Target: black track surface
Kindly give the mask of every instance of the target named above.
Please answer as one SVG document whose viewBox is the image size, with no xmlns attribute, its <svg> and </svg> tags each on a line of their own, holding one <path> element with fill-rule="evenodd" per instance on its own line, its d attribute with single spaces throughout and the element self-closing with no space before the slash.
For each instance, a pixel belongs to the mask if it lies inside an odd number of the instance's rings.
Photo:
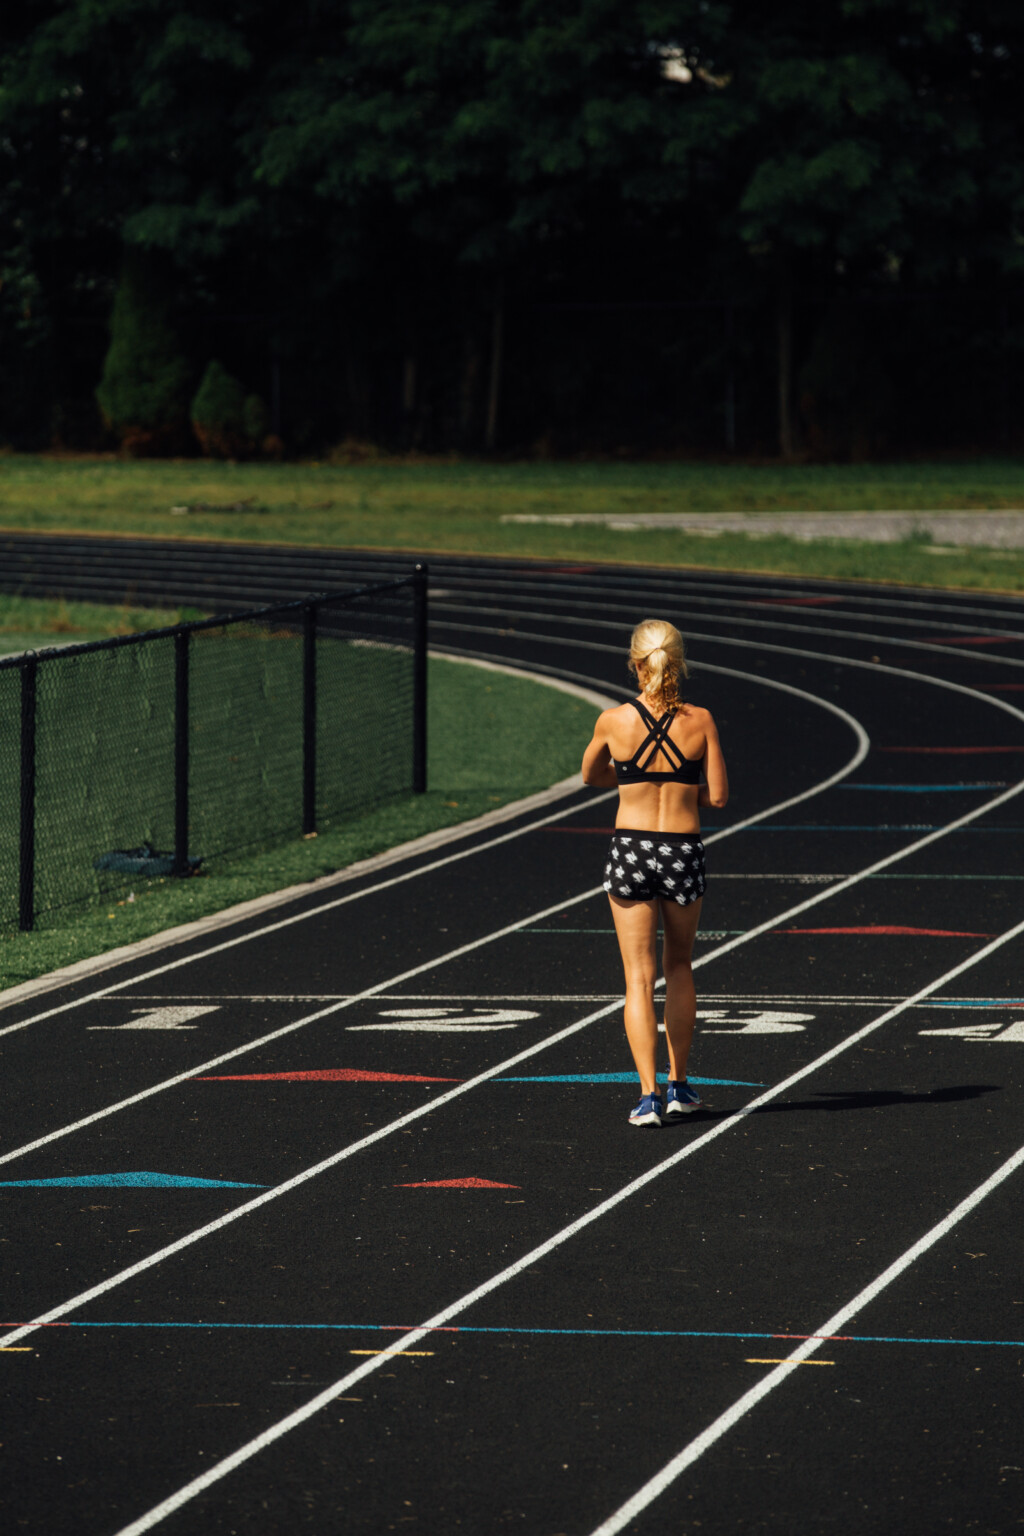
<svg viewBox="0 0 1024 1536">
<path fill-rule="evenodd" d="M 3 1098 L 4 1530 L 62 1536 L 122 1533 L 557 1532 L 1017 1532 L 1024 1524 L 1021 1386 L 1024 1344 L 1020 1167 L 983 1191 L 1024 1142 L 1024 878 L 1024 608 L 1009 599 L 653 571 L 574 570 L 435 560 L 431 642 L 625 695 L 624 645 L 638 617 L 668 615 L 689 635 L 693 697 L 717 714 L 734 794 L 707 829 L 709 882 L 698 949 L 699 1033 L 690 1076 L 709 1079 L 703 1111 L 658 1132 L 628 1127 L 634 1087 L 598 1077 L 629 1071 L 618 1003 L 621 968 L 599 880 L 612 801 L 590 792 L 60 991 L 0 1009 Z M 228 1181 L 261 1187 L 13 1186 L 10 1181 L 137 1173 Z M 799 1363 L 777 1367 L 931 1232 L 933 1240 Z M 345 1070 L 432 1081 L 236 1080 L 241 1075 Z M 359 580 L 392 564 L 358 556 L 336 578 Z M 409 1187 L 465 1178 L 488 1186 Z"/>
</svg>

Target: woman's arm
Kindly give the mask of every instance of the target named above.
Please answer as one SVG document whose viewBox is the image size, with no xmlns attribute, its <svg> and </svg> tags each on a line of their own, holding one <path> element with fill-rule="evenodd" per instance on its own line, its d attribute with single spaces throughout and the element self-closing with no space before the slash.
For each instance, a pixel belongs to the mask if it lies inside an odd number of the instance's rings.
<svg viewBox="0 0 1024 1536">
<path fill-rule="evenodd" d="M 582 775 L 584 783 L 592 787 L 609 788 L 616 788 L 618 784 L 616 773 L 611 764 L 611 756 L 607 736 L 607 710 L 599 716 L 595 726 L 594 735 L 585 752 L 582 763 Z"/>
<path fill-rule="evenodd" d="M 703 767 L 705 782 L 700 787 L 697 806 L 721 809 L 727 804 L 729 796 L 728 777 L 715 723 L 709 711 L 705 725 L 706 747 Z"/>
</svg>

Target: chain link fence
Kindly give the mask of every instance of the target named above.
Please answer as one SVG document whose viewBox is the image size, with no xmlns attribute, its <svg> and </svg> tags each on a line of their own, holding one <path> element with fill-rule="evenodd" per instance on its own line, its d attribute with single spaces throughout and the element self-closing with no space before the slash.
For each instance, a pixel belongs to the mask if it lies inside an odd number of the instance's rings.
<svg viewBox="0 0 1024 1536">
<path fill-rule="evenodd" d="M 152 632 L 0 659 L 0 927 L 30 929 L 46 916 L 86 904 L 146 878 L 191 874 L 222 859 L 327 827 L 399 793 L 426 789 L 426 568 L 419 565 L 409 578 Z"/>
</svg>

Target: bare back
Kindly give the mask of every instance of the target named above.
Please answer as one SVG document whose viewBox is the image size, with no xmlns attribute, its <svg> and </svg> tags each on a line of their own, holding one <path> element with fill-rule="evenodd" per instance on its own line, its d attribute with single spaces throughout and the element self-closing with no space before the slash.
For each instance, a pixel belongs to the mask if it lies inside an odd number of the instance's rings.
<svg viewBox="0 0 1024 1536">
<path fill-rule="evenodd" d="M 699 805 L 724 803 L 728 791 L 717 731 L 710 712 L 695 705 L 681 704 L 666 731 L 673 748 L 691 763 L 699 763 L 705 784 L 640 779 L 628 784 L 615 775 L 614 762 L 625 762 L 633 758 L 649 734 L 649 727 L 635 707 L 628 703 L 601 714 L 583 762 L 583 777 L 590 784 L 615 783 L 620 791 L 616 827 L 666 833 L 700 833 Z M 644 758 L 644 768 L 652 772 L 671 772 L 678 763 L 658 746 L 652 756 Z"/>
</svg>

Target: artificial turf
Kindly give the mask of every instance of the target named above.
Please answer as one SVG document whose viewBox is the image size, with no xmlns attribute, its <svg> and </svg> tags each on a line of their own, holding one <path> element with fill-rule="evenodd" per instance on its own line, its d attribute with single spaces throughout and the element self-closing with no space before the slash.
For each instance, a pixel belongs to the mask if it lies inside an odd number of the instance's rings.
<svg viewBox="0 0 1024 1536">
<path fill-rule="evenodd" d="M 428 676 L 428 788 L 425 794 L 400 793 L 352 818 L 337 818 L 311 839 L 294 839 L 213 862 L 209 872 L 188 880 L 137 880 L 130 888 L 66 910 L 40 914 L 35 931 L 21 934 L 8 927 L 0 940 L 0 989 L 261 895 L 322 876 L 425 833 L 459 823 L 539 790 L 575 771 L 592 730 L 597 707 L 537 682 L 431 657 Z M 107 622 L 98 610 L 96 626 Z M 22 617 L 32 618 L 26 604 Z"/>
</svg>

